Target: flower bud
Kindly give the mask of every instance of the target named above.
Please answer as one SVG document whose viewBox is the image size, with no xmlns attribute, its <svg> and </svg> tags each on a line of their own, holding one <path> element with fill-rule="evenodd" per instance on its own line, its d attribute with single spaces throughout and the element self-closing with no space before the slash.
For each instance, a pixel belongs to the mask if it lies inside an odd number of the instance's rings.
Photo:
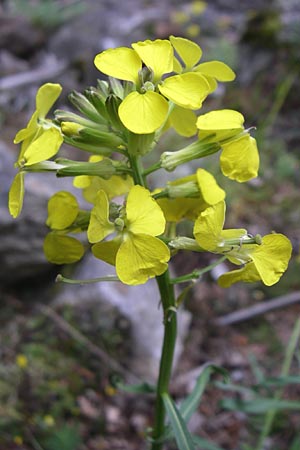
<svg viewBox="0 0 300 450">
<path fill-rule="evenodd" d="M 216 143 L 205 143 L 197 141 L 180 150 L 173 152 L 165 152 L 162 154 L 160 159 L 161 163 L 161 167 L 168 171 L 172 171 L 178 166 L 185 163 L 195 159 L 201 158 L 208 155 L 215 153 L 221 149 L 220 144 Z"/>
<path fill-rule="evenodd" d="M 87 97 L 80 93 L 76 91 L 73 91 L 69 96 L 70 101 L 79 111 L 85 115 L 90 119 L 95 122 L 104 124 L 106 123 L 106 119 L 102 116 L 101 116 L 97 110 L 93 105 L 87 98 Z"/>
<path fill-rule="evenodd" d="M 120 97 L 115 96 L 117 95 L 110 94 L 106 100 L 106 107 L 110 122 L 112 122 L 111 123 L 114 129 L 123 131 L 125 129 L 119 117 L 118 110 L 119 107 L 122 101 Z"/>
</svg>

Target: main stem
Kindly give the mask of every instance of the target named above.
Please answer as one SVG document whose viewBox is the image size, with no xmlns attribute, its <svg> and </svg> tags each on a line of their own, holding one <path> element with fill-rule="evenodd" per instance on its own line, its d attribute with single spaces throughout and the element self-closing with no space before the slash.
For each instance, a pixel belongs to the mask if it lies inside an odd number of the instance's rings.
<svg viewBox="0 0 300 450">
<path fill-rule="evenodd" d="M 174 285 L 170 281 L 169 270 L 156 278 L 160 294 L 161 301 L 163 308 L 164 338 L 160 363 L 159 375 L 157 385 L 154 424 L 152 438 L 157 441 L 162 437 L 165 425 L 165 409 L 162 397 L 162 394 L 169 393 L 169 384 L 171 376 L 177 331 L 177 321 L 174 289 Z M 129 154 L 129 160 L 133 175 L 134 183 L 142 186 L 147 187 L 146 181 L 143 175 L 143 170 L 139 156 Z M 163 447 L 163 443 L 157 442 L 153 442 L 151 450 L 161 450 Z"/>
<path fill-rule="evenodd" d="M 162 435 L 164 431 L 165 421 L 165 410 L 162 398 L 162 394 L 169 392 L 169 384 L 171 376 L 176 339 L 177 331 L 177 320 L 175 308 L 175 304 L 174 287 L 171 285 L 168 270 L 163 274 L 156 277 L 156 278 L 160 293 L 164 316 L 164 337 L 160 365 L 156 396 L 155 410 L 154 427 L 152 436 L 154 440 L 158 440 Z M 153 442 L 151 449 L 154 450 L 160 450 L 163 448 L 163 444 L 158 442 Z"/>
</svg>

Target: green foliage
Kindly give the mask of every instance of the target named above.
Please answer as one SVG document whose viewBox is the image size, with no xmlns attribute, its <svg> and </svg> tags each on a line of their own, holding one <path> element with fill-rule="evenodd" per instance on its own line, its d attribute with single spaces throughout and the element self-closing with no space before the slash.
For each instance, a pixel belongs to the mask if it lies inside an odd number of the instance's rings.
<svg viewBox="0 0 300 450">
<path fill-rule="evenodd" d="M 36 1 L 24 0 L 10 0 L 12 10 L 17 14 L 25 15 L 34 24 L 47 29 L 52 29 L 57 27 L 72 19 L 83 12 L 84 8 L 84 2 L 81 0 L 74 0 L 70 3 L 65 5 L 59 0 L 40 0 Z"/>
</svg>

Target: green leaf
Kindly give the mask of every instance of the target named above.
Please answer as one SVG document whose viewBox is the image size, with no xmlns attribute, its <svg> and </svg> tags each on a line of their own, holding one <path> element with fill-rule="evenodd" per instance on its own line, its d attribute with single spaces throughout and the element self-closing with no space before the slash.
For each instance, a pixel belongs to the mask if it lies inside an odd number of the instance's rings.
<svg viewBox="0 0 300 450">
<path fill-rule="evenodd" d="M 228 374 L 226 370 L 218 366 L 211 364 L 207 364 L 204 368 L 200 375 L 197 379 L 195 386 L 190 394 L 186 398 L 182 403 L 180 407 L 180 412 L 185 421 L 188 421 L 192 415 L 198 407 L 202 398 L 203 393 L 206 387 L 210 380 L 210 378 L 213 373 L 217 373 L 222 375 L 226 379 L 228 378 Z"/>
<path fill-rule="evenodd" d="M 257 397 L 253 399 L 246 401 L 240 400 L 226 399 L 221 402 L 221 405 L 224 409 L 241 411 L 248 414 L 261 414 L 266 413 L 271 410 L 300 410 L 300 402 L 298 401 L 281 400 L 266 398 Z"/>
<path fill-rule="evenodd" d="M 291 384 L 300 384 L 300 376 L 289 376 L 271 377 L 264 379 L 263 382 L 256 386 L 254 387 L 259 387 L 278 386 L 283 387 L 287 386 Z"/>
<path fill-rule="evenodd" d="M 213 443 L 201 437 L 192 435 L 192 438 L 197 447 L 198 448 L 202 450 L 224 450 Z"/>
<path fill-rule="evenodd" d="M 300 447 L 300 435 L 298 434 L 293 441 L 290 447 L 290 450 L 298 450 Z"/>
<path fill-rule="evenodd" d="M 60 430 L 56 431 L 47 439 L 43 445 L 45 448 L 45 450 L 77 450 L 82 443 L 81 438 L 77 429 L 73 427 L 67 426 L 63 426 Z"/>
<path fill-rule="evenodd" d="M 145 382 L 140 383 L 131 385 L 127 385 L 123 383 L 119 377 L 115 376 L 111 378 L 111 384 L 116 388 L 125 392 L 140 394 L 152 394 L 156 392 L 156 387 Z"/>
<path fill-rule="evenodd" d="M 177 445 L 180 450 L 195 450 L 195 448 L 192 437 L 187 428 L 187 426 L 182 416 L 178 410 L 175 404 L 171 398 L 167 393 L 163 393 L 162 397 L 167 413 L 169 417 L 174 434 Z"/>
</svg>

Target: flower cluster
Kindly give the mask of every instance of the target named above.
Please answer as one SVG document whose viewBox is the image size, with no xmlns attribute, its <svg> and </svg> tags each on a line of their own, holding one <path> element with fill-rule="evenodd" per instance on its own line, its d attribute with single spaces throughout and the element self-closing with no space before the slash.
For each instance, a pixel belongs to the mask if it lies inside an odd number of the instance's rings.
<svg viewBox="0 0 300 450">
<path fill-rule="evenodd" d="M 58 177 L 74 176 L 74 187 L 81 190 L 85 202 L 83 208 L 73 193 L 59 191 L 49 200 L 47 224 L 51 230 L 45 239 L 44 250 L 49 261 L 58 264 L 72 263 L 80 260 L 89 248 L 95 257 L 115 266 L 117 278 L 125 284 L 133 285 L 145 283 L 149 278 L 159 276 L 167 270 L 169 260 L 177 248 L 224 255 L 230 263 L 239 267 L 220 276 L 219 285 L 226 287 L 238 281 L 254 282 L 260 280 L 267 285 L 275 284 L 286 270 L 291 254 L 291 244 L 283 234 L 272 233 L 263 237 L 249 235 L 245 229 L 223 229 L 225 218 L 225 192 L 211 173 L 200 165 L 195 173 L 168 183 L 151 191 L 148 182 L 148 175 L 157 170 L 173 171 L 182 164 L 220 152 L 220 165 L 223 175 L 241 183 L 257 177 L 259 168 L 259 157 L 255 139 L 250 134 L 251 129 L 244 129 L 244 116 L 237 111 L 226 109 L 198 114 L 203 102 L 217 87 L 218 83 L 232 81 L 236 74 L 222 61 L 201 62 L 202 51 L 198 44 L 184 38 L 172 36 L 168 39 L 132 43 L 131 48 L 123 47 L 105 50 L 95 57 L 95 65 L 109 80 L 99 80 L 97 86 L 87 89 L 84 93 L 72 92 L 69 99 L 79 112 L 56 110 L 53 119 L 45 118 L 61 92 L 61 85 L 48 83 L 38 90 L 35 111 L 26 127 L 17 133 L 15 143 L 23 143 L 16 165 L 19 171 L 12 184 L 9 197 L 9 208 L 12 216 L 17 217 L 21 213 L 24 191 L 24 176 L 25 172 L 46 171 L 54 172 Z M 153 165 L 145 167 L 144 156 L 154 149 L 162 134 L 171 128 L 182 137 L 193 137 L 193 141 L 179 150 L 164 152 Z M 79 161 L 63 158 L 53 160 L 63 142 L 67 145 L 89 153 L 89 158 Z M 176 224 L 186 219 L 193 223 L 193 236 L 182 236 Z"/>
</svg>

